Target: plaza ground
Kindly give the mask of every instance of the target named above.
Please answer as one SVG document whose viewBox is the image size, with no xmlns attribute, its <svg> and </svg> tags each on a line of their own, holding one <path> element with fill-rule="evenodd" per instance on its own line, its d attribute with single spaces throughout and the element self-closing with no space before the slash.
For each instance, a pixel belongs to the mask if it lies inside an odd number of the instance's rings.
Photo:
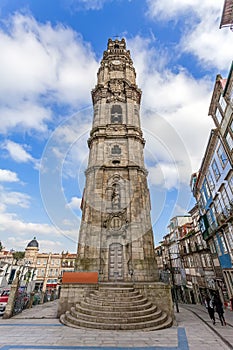
<svg viewBox="0 0 233 350">
<path fill-rule="evenodd" d="M 29 310 L 25 310 L 20 314 L 10 319 L 0 319 L 0 350 L 11 350 L 15 349 L 22 350 L 53 350 L 57 349 L 64 350 L 90 350 L 95 349 L 110 350 L 119 349 L 124 350 L 128 349 L 153 350 L 174 350 L 204 350 L 233 349 L 233 312 L 229 310 L 225 310 L 225 315 L 227 326 L 222 326 L 217 316 L 216 319 L 216 326 L 213 325 L 203 305 L 179 305 L 179 313 L 175 312 L 176 320 L 175 324 L 170 328 L 158 331 L 107 331 L 87 329 L 79 329 L 67 327 L 60 323 L 56 316 L 57 305 L 58 301 L 53 301 L 45 304 L 36 306 Z"/>
</svg>

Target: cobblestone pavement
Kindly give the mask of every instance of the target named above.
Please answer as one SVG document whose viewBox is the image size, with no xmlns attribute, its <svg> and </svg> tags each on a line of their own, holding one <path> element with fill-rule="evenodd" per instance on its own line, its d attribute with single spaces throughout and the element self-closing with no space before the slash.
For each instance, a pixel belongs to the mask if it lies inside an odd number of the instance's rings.
<svg viewBox="0 0 233 350">
<path fill-rule="evenodd" d="M 128 349 L 147 350 L 204 350 L 233 349 L 233 312 L 226 310 L 225 315 L 227 326 L 222 327 L 218 318 L 215 326 L 213 326 L 204 307 L 200 305 L 179 305 L 180 312 L 176 314 L 176 321 L 174 326 L 165 330 L 145 332 L 141 331 L 107 331 L 69 328 L 63 325 L 56 319 L 57 301 L 36 306 L 8 320 L 0 319 L 0 350 L 11 350 L 15 349 L 22 350 L 50 350 L 54 349 L 67 350 L 112 350 L 119 349 L 124 350 Z"/>
</svg>

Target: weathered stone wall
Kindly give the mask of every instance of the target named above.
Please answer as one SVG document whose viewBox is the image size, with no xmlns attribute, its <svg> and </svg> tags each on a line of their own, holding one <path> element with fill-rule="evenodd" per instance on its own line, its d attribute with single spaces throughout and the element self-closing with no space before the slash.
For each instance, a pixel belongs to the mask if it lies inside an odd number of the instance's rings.
<svg viewBox="0 0 233 350">
<path fill-rule="evenodd" d="M 62 285 L 60 295 L 58 309 L 57 313 L 57 317 L 59 317 L 67 311 L 69 311 L 72 307 L 76 305 L 76 303 L 80 303 L 84 298 L 86 296 L 92 291 L 98 289 L 98 284 L 74 284 L 68 283 L 70 284 L 64 284 Z"/>
<path fill-rule="evenodd" d="M 158 306 L 161 310 L 166 312 L 168 315 L 174 319 L 174 312 L 172 299 L 171 290 L 170 286 L 166 284 L 160 282 L 152 283 L 143 283 L 137 282 L 133 285 L 135 289 L 140 291 L 141 294 L 148 298 L 154 305 Z"/>
<path fill-rule="evenodd" d="M 135 290 L 137 290 L 150 301 L 160 309 L 165 312 L 174 319 L 174 313 L 170 286 L 159 282 L 153 283 L 143 283 L 138 282 L 134 283 Z M 61 290 L 58 309 L 58 318 L 77 303 L 80 303 L 85 297 L 87 295 L 98 288 L 100 284 L 63 284 Z"/>
</svg>

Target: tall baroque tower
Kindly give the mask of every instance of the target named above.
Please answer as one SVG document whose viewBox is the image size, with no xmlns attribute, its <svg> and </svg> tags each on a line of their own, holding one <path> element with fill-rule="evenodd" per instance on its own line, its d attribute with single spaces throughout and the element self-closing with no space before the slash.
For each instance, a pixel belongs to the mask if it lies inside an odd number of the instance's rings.
<svg viewBox="0 0 233 350">
<path fill-rule="evenodd" d="M 88 165 L 86 172 L 86 181 L 82 203 L 82 218 L 79 235 L 78 250 L 77 271 L 97 271 L 99 275 L 99 282 L 115 281 L 127 282 L 131 281 L 146 282 L 158 280 L 158 273 L 154 253 L 154 246 L 150 212 L 150 197 L 147 182 L 147 172 L 145 168 L 143 152 L 145 143 L 140 124 L 140 111 L 141 91 L 136 84 L 136 74 L 130 54 L 126 47 L 125 40 L 109 40 L 107 49 L 104 53 L 97 75 L 97 84 L 92 93 L 94 115 L 92 128 L 88 144 L 90 150 Z"/>
</svg>

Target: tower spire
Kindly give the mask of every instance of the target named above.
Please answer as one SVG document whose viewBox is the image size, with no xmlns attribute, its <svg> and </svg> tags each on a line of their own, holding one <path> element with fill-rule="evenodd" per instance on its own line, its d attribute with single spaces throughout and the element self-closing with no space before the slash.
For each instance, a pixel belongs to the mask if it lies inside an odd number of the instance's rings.
<svg viewBox="0 0 233 350">
<path fill-rule="evenodd" d="M 147 182 L 147 173 L 144 163 L 143 149 L 145 144 L 140 125 L 140 110 L 141 92 L 136 83 L 136 74 L 132 59 L 124 38 L 120 39 L 108 40 L 107 49 L 103 55 L 97 75 L 97 84 L 92 91 L 93 111 L 93 123 L 88 142 L 89 150 L 89 159 L 86 174 L 86 184 L 83 198 L 82 215 L 79 238 L 77 267 L 79 271 L 98 271 L 100 281 L 132 281 L 156 281 L 158 276 L 154 253 L 153 235 L 150 216 L 150 200 Z"/>
</svg>

